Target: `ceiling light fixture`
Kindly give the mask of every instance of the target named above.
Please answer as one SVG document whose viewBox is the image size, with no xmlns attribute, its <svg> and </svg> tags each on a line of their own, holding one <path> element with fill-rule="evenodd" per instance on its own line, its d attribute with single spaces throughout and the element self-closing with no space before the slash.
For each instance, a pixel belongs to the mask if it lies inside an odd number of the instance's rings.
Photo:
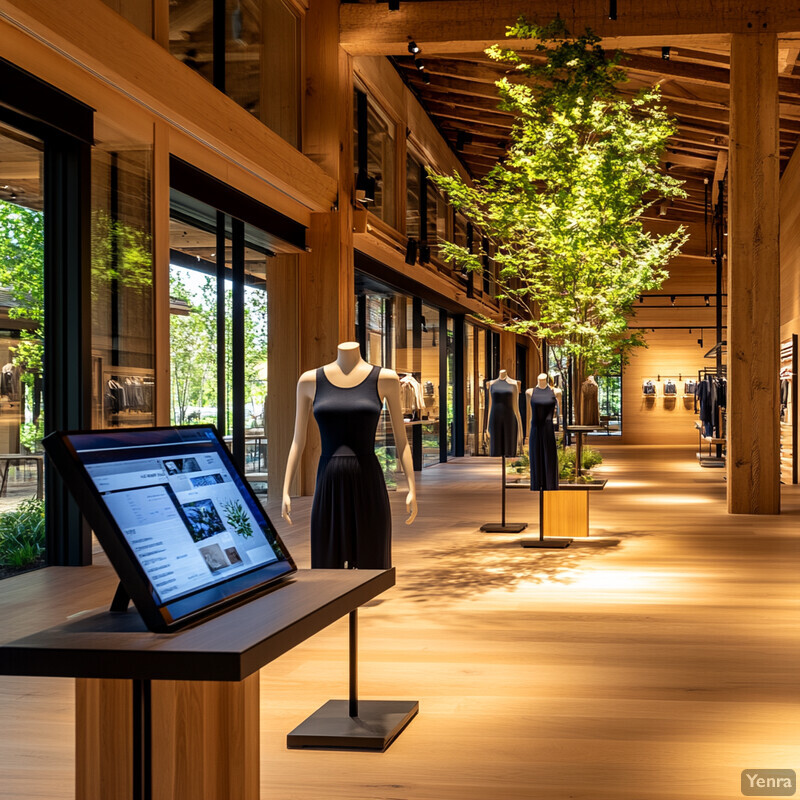
<svg viewBox="0 0 800 800">
<path fill-rule="evenodd" d="M 425 84 L 430 84 L 431 80 L 430 76 L 427 72 L 423 72 L 422 75 L 422 79 Z"/>
<path fill-rule="evenodd" d="M 670 297 L 671 304 L 674 308 L 675 305 L 676 297 L 677 296 L 673 295 L 671 296 Z"/>
<path fill-rule="evenodd" d="M 609 7 L 608 18 L 612 20 L 617 20 L 617 0 L 609 0 Z"/>
<path fill-rule="evenodd" d="M 421 59 L 415 57 L 414 62 L 415 66 L 417 70 L 422 71 L 425 69 L 425 66 Z"/>
<path fill-rule="evenodd" d="M 668 61 L 670 60 L 670 48 L 671 47 L 667 46 L 666 47 L 662 47 L 661 52 L 661 56 L 663 60 Z"/>
<path fill-rule="evenodd" d="M 710 304 L 710 300 L 708 295 L 706 295 L 707 296 L 704 296 L 705 305 L 707 308 Z"/>
<path fill-rule="evenodd" d="M 413 55 L 418 54 L 421 50 L 419 46 L 414 41 L 410 41 L 408 45 L 408 51 Z"/>
</svg>

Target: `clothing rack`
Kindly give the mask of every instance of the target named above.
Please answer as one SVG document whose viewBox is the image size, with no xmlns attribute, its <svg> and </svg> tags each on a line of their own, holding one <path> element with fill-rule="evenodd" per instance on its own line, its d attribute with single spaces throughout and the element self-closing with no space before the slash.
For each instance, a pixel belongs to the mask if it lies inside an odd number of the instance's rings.
<svg viewBox="0 0 800 800">
<path fill-rule="evenodd" d="M 724 421 L 725 407 L 717 407 L 718 418 L 714 421 L 710 443 L 716 446 L 716 455 L 704 457 L 700 451 L 698 455 L 701 466 L 708 466 L 720 467 L 725 465 L 725 456 L 723 450 L 726 443 L 726 436 L 722 435 L 724 428 Z M 698 370 L 698 382 L 702 382 L 706 377 L 727 379 L 727 366 L 719 364 L 713 367 L 704 367 Z M 701 427 L 699 432 L 700 438 L 700 450 L 702 451 L 703 432 Z M 716 432 L 716 436 L 712 435 Z"/>
</svg>

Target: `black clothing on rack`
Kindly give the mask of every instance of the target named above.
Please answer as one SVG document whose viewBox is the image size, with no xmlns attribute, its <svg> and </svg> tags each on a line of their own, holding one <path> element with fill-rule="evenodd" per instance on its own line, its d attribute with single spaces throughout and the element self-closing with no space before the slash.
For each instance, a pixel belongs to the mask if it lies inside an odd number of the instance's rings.
<svg viewBox="0 0 800 800">
<path fill-rule="evenodd" d="M 675 383 L 671 380 L 667 380 L 664 385 L 664 396 L 669 395 L 673 396 L 677 394 L 677 388 Z"/>
<path fill-rule="evenodd" d="M 319 427 L 321 439 L 321 452 L 311 513 L 311 536 L 312 568 L 344 568 L 387 569 L 391 566 L 391 516 L 388 495 L 383 474 L 374 450 L 376 432 L 383 405 L 377 389 L 381 367 L 374 366 L 368 376 L 358 385 L 348 388 L 337 387 L 328 380 L 322 367 L 317 369 L 313 413 Z"/>
<path fill-rule="evenodd" d="M 559 481 L 558 457 L 553 422 L 553 415 L 557 401 L 554 391 L 550 388 L 534 387 L 530 398 L 531 420 L 529 443 L 531 490 L 557 490 Z"/>
<path fill-rule="evenodd" d="M 518 432 L 516 415 L 514 406 L 515 386 L 506 380 L 498 379 L 490 384 L 491 407 L 488 424 L 488 428 L 490 439 L 490 456 L 501 456 L 512 457 L 517 454 L 518 440 Z"/>
<path fill-rule="evenodd" d="M 656 388 L 652 380 L 648 380 L 643 383 L 643 395 L 656 395 Z"/>
</svg>

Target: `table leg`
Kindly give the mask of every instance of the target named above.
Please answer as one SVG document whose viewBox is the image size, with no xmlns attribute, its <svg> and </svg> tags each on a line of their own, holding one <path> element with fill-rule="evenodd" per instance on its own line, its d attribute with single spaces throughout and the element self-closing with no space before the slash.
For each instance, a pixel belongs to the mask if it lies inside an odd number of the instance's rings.
<svg viewBox="0 0 800 800">
<path fill-rule="evenodd" d="M 83 800 L 182 800 L 259 800 L 260 766 L 259 739 L 259 676 L 258 672 L 239 682 L 89 680 L 76 680 L 76 797 Z"/>
</svg>

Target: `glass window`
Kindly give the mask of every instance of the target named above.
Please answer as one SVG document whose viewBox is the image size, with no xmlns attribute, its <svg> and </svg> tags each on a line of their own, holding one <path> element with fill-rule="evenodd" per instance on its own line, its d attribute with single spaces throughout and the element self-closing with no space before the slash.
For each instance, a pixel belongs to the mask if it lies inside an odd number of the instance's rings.
<svg viewBox="0 0 800 800">
<path fill-rule="evenodd" d="M 421 358 L 421 378 L 424 407 L 422 416 L 423 422 L 422 442 L 423 446 L 423 468 L 440 462 L 440 380 L 439 357 L 440 337 L 438 308 L 423 303 L 422 309 Z"/>
<path fill-rule="evenodd" d="M 0 577 L 45 564 L 42 437 L 44 432 L 43 394 L 44 318 L 44 242 L 45 222 L 42 174 L 44 143 L 12 127 L 0 124 L 0 482 L 0 522 L 15 529 L 16 536 L 0 539 Z"/>
<path fill-rule="evenodd" d="M 465 410 L 466 420 L 465 443 L 464 455 L 476 455 L 479 451 L 477 446 L 476 391 L 477 372 L 475 340 L 477 331 L 473 325 L 465 322 L 465 345 L 464 349 L 465 367 L 464 373 L 465 377 Z"/>
<path fill-rule="evenodd" d="M 357 197 L 366 203 L 371 212 L 391 226 L 396 226 L 395 142 L 394 125 L 363 92 L 355 89 L 354 100 L 354 151 Z"/>
<path fill-rule="evenodd" d="M 426 237 L 432 256 L 438 257 L 440 241 L 447 239 L 447 221 L 448 207 L 443 197 L 431 182 L 427 182 L 427 214 Z"/>
<path fill-rule="evenodd" d="M 211 0 L 169 0 L 169 34 L 170 52 L 185 64 L 210 82 L 214 80 L 213 27 L 213 5 Z"/>
<path fill-rule="evenodd" d="M 234 245 L 231 218 L 184 194 L 173 190 L 170 229 L 170 303 L 171 417 L 175 424 L 215 423 L 235 454 L 238 446 L 232 437 L 234 418 L 234 393 L 233 310 L 233 262 L 236 246 L 244 261 L 244 352 L 244 384 L 241 390 L 244 406 L 243 462 L 246 475 L 256 491 L 266 493 L 268 484 L 267 438 L 268 348 L 267 261 L 271 254 L 264 231 L 245 223 L 243 245 Z M 224 338 L 218 336 L 220 303 L 224 303 Z M 218 262 L 224 279 L 218 280 Z M 217 245 L 224 242 L 224 251 Z"/>
<path fill-rule="evenodd" d="M 452 317 L 448 316 L 446 334 L 446 399 L 447 441 L 447 453 L 450 457 L 455 456 L 455 378 L 456 378 L 454 321 Z"/>
<path fill-rule="evenodd" d="M 301 22 L 295 10 L 283 0 L 225 0 L 224 34 L 224 53 L 215 52 L 213 3 L 208 0 L 170 0 L 170 51 L 179 59 L 227 94 L 237 103 L 295 147 L 300 147 L 300 92 Z"/>
<path fill-rule="evenodd" d="M 406 235 L 410 238 L 420 240 L 421 236 L 421 204 L 420 189 L 421 163 L 409 153 L 406 160 Z"/>
<path fill-rule="evenodd" d="M 148 146 L 131 144 L 121 147 L 122 138 L 108 131 L 111 144 L 100 143 L 92 150 L 92 270 L 92 425 L 97 428 L 155 425 L 154 392 L 153 271 L 151 224 L 151 151 Z"/>
<path fill-rule="evenodd" d="M 486 384 L 487 380 L 486 370 L 487 366 L 487 351 L 486 347 L 487 331 L 483 329 L 477 329 L 476 356 L 476 415 L 477 431 L 476 452 L 484 455 L 488 454 L 488 450 L 485 435 L 487 420 Z"/>
</svg>

